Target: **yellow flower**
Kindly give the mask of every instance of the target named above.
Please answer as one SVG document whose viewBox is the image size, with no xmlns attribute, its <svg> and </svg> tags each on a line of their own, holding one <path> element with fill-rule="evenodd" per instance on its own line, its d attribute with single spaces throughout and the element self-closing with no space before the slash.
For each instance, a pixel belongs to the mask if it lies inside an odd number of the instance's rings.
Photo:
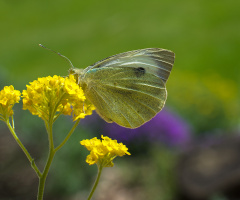
<svg viewBox="0 0 240 200">
<path fill-rule="evenodd" d="M 52 78 L 51 76 L 40 78 L 30 83 L 30 85 L 27 85 L 27 89 L 23 91 L 22 95 L 23 99 L 23 108 L 24 110 L 28 109 L 33 115 L 37 115 L 43 119 L 43 120 L 48 121 L 50 117 L 54 118 L 60 114 L 69 115 L 73 114 L 73 119 L 74 121 L 80 118 L 84 118 L 86 115 L 90 115 L 95 108 L 90 102 L 86 100 L 83 91 L 76 82 L 73 75 L 65 78 L 58 76 L 54 75 Z"/>
<path fill-rule="evenodd" d="M 14 111 L 13 113 L 12 107 L 13 107 L 15 103 L 19 103 L 21 92 L 17 90 L 14 90 L 14 88 L 11 84 L 11 86 L 5 86 L 3 90 L 0 91 L 0 120 L 6 121 L 9 117 L 13 115 Z"/>
<path fill-rule="evenodd" d="M 87 157 L 86 161 L 89 165 L 98 164 L 99 166 L 106 167 L 111 167 L 114 165 L 112 161 L 116 156 L 131 155 L 128 151 L 128 148 L 124 145 L 122 143 L 118 143 L 117 140 L 113 140 L 106 136 L 101 136 L 102 140 L 102 141 L 98 139 L 95 137 L 89 140 L 90 139 L 82 140 L 80 144 L 86 147 L 90 152 L 90 153 Z"/>
</svg>

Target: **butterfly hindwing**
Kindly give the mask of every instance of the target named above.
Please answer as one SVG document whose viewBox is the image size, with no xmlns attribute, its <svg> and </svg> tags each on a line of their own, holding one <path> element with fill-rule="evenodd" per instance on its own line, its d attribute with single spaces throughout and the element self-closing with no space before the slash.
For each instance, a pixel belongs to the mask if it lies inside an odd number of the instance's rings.
<svg viewBox="0 0 240 200">
<path fill-rule="evenodd" d="M 166 99 L 166 92 L 165 85 L 159 77 L 147 72 L 130 67 L 122 67 L 106 68 L 104 67 L 100 69 L 92 69 L 85 75 L 85 79 L 87 82 L 87 87 L 83 87 L 86 96 L 95 106 L 97 111 L 105 120 L 109 122 L 113 121 L 122 126 L 130 128 L 135 128 L 150 120 L 153 117 L 162 109 Z"/>
</svg>

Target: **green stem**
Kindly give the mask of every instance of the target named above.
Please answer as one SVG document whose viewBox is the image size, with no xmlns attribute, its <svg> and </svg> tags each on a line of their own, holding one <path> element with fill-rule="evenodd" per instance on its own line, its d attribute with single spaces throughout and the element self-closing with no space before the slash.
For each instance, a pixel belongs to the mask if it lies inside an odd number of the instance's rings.
<svg viewBox="0 0 240 200">
<path fill-rule="evenodd" d="M 42 200 L 43 198 L 44 191 L 46 179 L 52 162 L 56 152 L 64 145 L 72 134 L 75 129 L 77 126 L 80 120 L 80 119 L 76 121 L 76 122 L 66 137 L 63 141 L 58 147 L 54 148 L 53 135 L 52 129 L 54 120 L 50 120 L 48 124 L 47 122 L 45 125 L 48 133 L 49 147 L 49 153 L 47 162 L 41 177 L 39 177 L 38 197 L 37 200 Z"/>
<path fill-rule="evenodd" d="M 47 124 L 46 122 L 47 133 L 48 131 L 49 148 L 48 159 L 41 177 L 39 177 L 39 181 L 38 192 L 37 200 L 42 200 L 43 198 L 44 191 L 46 179 L 52 162 L 55 154 L 54 148 L 53 137 L 52 128 L 53 124 L 51 119 Z"/>
<path fill-rule="evenodd" d="M 80 119 L 78 119 L 75 123 L 71 130 L 70 131 L 60 145 L 56 147 L 54 151 L 57 152 L 68 140 L 76 128 L 78 124 L 80 121 Z"/>
<path fill-rule="evenodd" d="M 99 181 L 102 171 L 103 168 L 101 164 L 100 167 L 98 164 L 98 173 L 97 178 L 92 189 L 90 194 L 89 195 L 88 199 L 86 200 L 90 200 L 91 199 L 96 188 L 99 182 Z"/>
<path fill-rule="evenodd" d="M 45 185 L 45 183 L 49 170 L 54 157 L 55 153 L 52 149 L 49 154 L 47 162 L 42 175 L 39 179 L 38 193 L 37 200 L 42 200 L 43 198 L 44 191 Z"/>
<path fill-rule="evenodd" d="M 31 167 L 33 168 L 36 173 L 38 177 L 41 177 L 42 175 L 35 163 L 34 159 L 31 156 L 25 147 L 19 139 L 16 134 L 14 129 L 11 125 L 9 121 L 9 118 L 8 120 L 7 118 L 6 123 L 11 133 L 15 140 L 18 144 L 27 157 L 30 163 L 31 163 Z"/>
</svg>

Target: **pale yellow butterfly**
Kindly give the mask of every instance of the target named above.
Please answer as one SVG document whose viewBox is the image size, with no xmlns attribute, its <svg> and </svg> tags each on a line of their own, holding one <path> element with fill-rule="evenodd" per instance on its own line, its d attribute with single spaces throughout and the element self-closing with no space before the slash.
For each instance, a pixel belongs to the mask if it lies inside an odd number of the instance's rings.
<svg viewBox="0 0 240 200">
<path fill-rule="evenodd" d="M 131 128 L 137 128 L 154 117 L 163 107 L 166 101 L 167 95 L 166 84 L 174 63 L 175 56 L 173 52 L 171 51 L 159 48 L 147 48 L 118 54 L 99 61 L 92 65 L 84 69 L 71 68 L 69 73 L 74 74 L 78 77 L 78 82 L 82 88 L 86 97 L 96 108 L 97 113 L 107 122 L 114 122 L 124 127 Z"/>
</svg>

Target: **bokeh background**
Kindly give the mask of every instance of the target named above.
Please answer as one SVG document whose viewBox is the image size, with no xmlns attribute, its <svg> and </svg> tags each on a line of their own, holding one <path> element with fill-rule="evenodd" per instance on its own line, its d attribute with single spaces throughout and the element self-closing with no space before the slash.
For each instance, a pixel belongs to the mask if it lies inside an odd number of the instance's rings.
<svg viewBox="0 0 240 200">
<path fill-rule="evenodd" d="M 46 183 L 45 199 L 62 200 L 86 199 L 97 172 L 96 166 L 88 166 L 84 161 L 88 152 L 78 144 L 80 140 L 105 134 L 124 142 L 128 146 L 132 156 L 117 159 L 113 168 L 105 169 L 99 187 L 94 196 L 95 200 L 109 199 L 122 200 L 149 199 L 156 200 L 187 199 L 206 199 L 215 200 L 240 199 L 236 191 L 240 188 L 239 128 L 240 117 L 239 93 L 240 77 L 239 63 L 240 43 L 240 1 L 234 0 L 184 0 L 180 1 L 174 0 L 137 0 L 108 1 L 50 0 L 35 1 L 31 0 L 0 0 L 0 88 L 12 84 L 17 90 L 23 90 L 29 82 L 43 76 L 56 75 L 66 76 L 70 66 L 65 60 L 51 52 L 37 46 L 40 43 L 68 57 L 75 67 L 83 68 L 103 58 L 119 53 L 142 48 L 155 47 L 169 49 L 175 52 L 176 58 L 172 72 L 167 84 L 168 99 L 164 110 L 151 121 L 141 128 L 131 131 L 103 121 L 96 115 L 90 116 L 83 120 L 69 141 L 56 155 Z M 36 199 L 38 180 L 24 155 L 11 136 L 4 123 L 0 122 L 0 199 L 7 200 Z M 35 116 L 31 116 L 27 111 L 23 111 L 20 105 L 15 106 L 15 125 L 19 136 L 42 169 L 47 155 L 48 144 L 43 122 Z M 61 117 L 54 127 L 55 139 L 60 142 L 73 123 L 69 117 Z"/>
</svg>

